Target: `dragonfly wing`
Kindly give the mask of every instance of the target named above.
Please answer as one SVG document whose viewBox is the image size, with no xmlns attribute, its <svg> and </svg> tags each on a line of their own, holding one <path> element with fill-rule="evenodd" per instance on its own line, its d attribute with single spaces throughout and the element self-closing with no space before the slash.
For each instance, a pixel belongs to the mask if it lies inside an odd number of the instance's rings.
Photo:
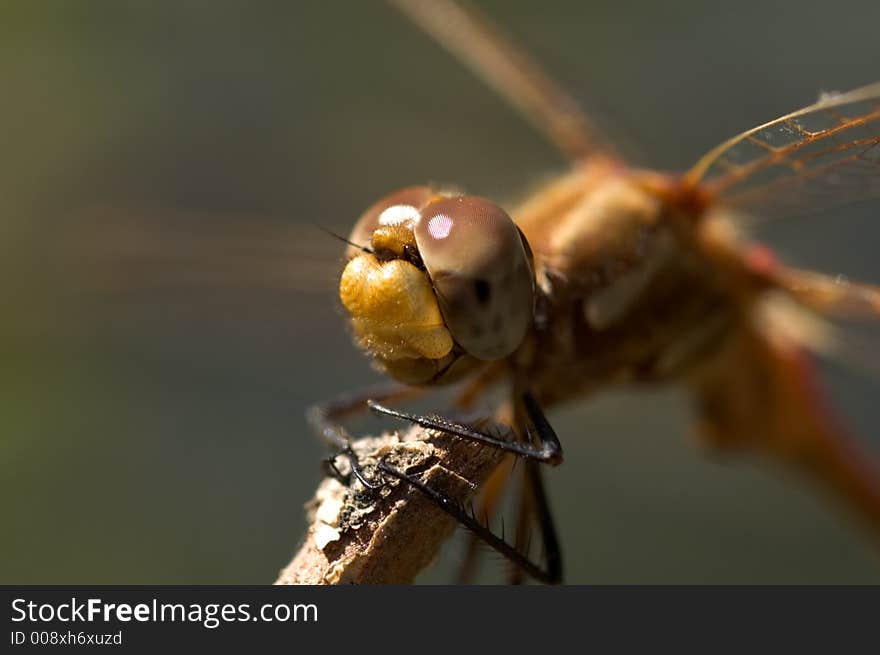
<svg viewBox="0 0 880 655">
<path fill-rule="evenodd" d="M 72 233 L 59 234 L 60 254 L 71 268 L 71 281 L 87 290 L 130 292 L 140 290 L 166 288 L 260 289 L 325 295 L 335 287 L 342 264 L 343 245 L 316 225 L 286 222 L 253 216 L 208 216 L 177 213 L 136 212 L 111 208 L 93 208 L 70 222 Z"/>
<path fill-rule="evenodd" d="M 451 0 L 387 0 L 398 10 L 454 56 L 518 111 L 565 155 L 574 160 L 597 154 L 613 155 L 613 150 L 594 123 L 573 98 L 548 75 L 533 59 L 487 18 L 472 8 L 463 6 Z"/>
<path fill-rule="evenodd" d="M 135 211 L 101 206 L 68 214 L 51 229 L 27 232 L 4 241 L 0 298 L 11 308 L 1 325 L 4 332 L 24 335 L 73 331 L 73 323 L 117 330 L 173 327 L 191 319 L 217 327 L 222 324 L 250 329 L 272 323 L 327 320 L 335 313 L 334 296 L 343 263 L 344 245 L 313 225 L 249 216 L 200 215 L 163 211 Z"/>
<path fill-rule="evenodd" d="M 842 427 L 828 406 L 808 353 L 784 334 L 757 326 L 745 327 L 727 341 L 722 351 L 693 374 L 689 382 L 696 398 L 700 433 L 710 446 L 723 451 L 757 451 L 811 479 L 850 509 L 875 535 L 880 536 L 880 462 Z"/>
<path fill-rule="evenodd" d="M 850 92 L 825 94 L 815 104 L 751 129 L 723 143 L 706 154 L 685 176 L 685 183 L 694 188 L 699 187 L 713 206 L 723 206 L 759 219 L 780 217 L 817 212 L 855 201 L 880 195 L 880 81 Z"/>
</svg>

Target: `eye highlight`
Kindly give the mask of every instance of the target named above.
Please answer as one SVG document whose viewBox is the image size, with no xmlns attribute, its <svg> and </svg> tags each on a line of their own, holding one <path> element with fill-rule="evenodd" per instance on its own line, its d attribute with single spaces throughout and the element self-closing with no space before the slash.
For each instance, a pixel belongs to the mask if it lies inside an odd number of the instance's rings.
<svg viewBox="0 0 880 655">
<path fill-rule="evenodd" d="M 350 235 L 349 240 L 358 246 L 369 246 L 374 232 L 381 227 L 387 227 L 395 225 L 413 224 L 419 220 L 421 208 L 437 193 L 428 186 L 414 186 L 399 190 L 386 196 L 371 206 L 364 212 L 356 223 Z M 346 251 L 346 259 L 351 259 L 359 254 L 359 250 L 353 246 L 349 246 Z"/>
<path fill-rule="evenodd" d="M 534 276 L 520 233 L 513 221 L 501 208 L 487 200 L 472 196 L 434 199 L 421 209 L 421 219 L 414 225 L 414 234 L 422 260 L 434 286 L 445 322 L 456 341 L 470 354 L 479 359 L 492 360 L 506 357 L 520 345 L 532 321 L 534 297 Z"/>
<path fill-rule="evenodd" d="M 451 218 L 445 214 L 440 213 L 427 219 L 427 228 L 428 232 L 433 239 L 438 240 L 447 238 L 451 233 L 453 226 L 453 222 Z"/>
</svg>

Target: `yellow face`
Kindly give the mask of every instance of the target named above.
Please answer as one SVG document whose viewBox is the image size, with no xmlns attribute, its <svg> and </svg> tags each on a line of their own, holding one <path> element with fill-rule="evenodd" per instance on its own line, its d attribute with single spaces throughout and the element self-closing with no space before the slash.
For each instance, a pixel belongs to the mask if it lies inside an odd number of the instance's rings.
<svg viewBox="0 0 880 655">
<path fill-rule="evenodd" d="M 390 376 L 408 384 L 434 384 L 454 381 L 481 363 L 506 358 L 520 345 L 533 321 L 534 277 L 528 251 L 521 233 L 503 210 L 488 201 L 470 196 L 445 196 L 427 187 L 412 187 L 391 194 L 367 210 L 354 227 L 347 253 L 349 260 L 340 280 L 340 298 L 350 315 L 355 338 Z"/>
</svg>

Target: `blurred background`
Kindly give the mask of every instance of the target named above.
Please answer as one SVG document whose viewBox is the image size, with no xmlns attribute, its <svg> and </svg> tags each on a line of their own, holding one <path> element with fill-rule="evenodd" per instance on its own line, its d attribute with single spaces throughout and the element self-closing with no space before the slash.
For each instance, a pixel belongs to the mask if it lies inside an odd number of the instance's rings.
<svg viewBox="0 0 880 655">
<path fill-rule="evenodd" d="M 334 292 L 342 247 L 313 224 L 345 234 L 362 209 L 396 187 L 427 182 L 450 183 L 509 204 L 566 163 L 497 99 L 441 50 L 381 2 L 16 2 L 0 4 L 0 445 L 0 583 L 271 583 L 300 543 L 306 525 L 302 507 L 314 491 L 324 450 L 304 426 L 306 406 L 379 379 L 350 341 Z M 717 461 L 694 447 L 686 398 L 671 390 L 602 396 L 551 414 L 566 449 L 566 464 L 546 476 L 566 555 L 568 583 L 879 583 L 880 552 L 855 525 L 811 488 L 752 461 Z M 591 110 L 637 164 L 683 170 L 709 148 L 733 134 L 814 101 L 820 91 L 846 90 L 880 79 L 877 0 L 709 3 L 694 0 L 537 2 L 490 0 L 475 3 L 500 22 Z M 845 211 L 768 225 L 761 235 L 796 263 L 879 283 L 877 204 L 861 203 Z M 869 447 L 880 452 L 877 376 L 827 361 L 822 368 L 833 398 Z M 451 542 L 423 582 L 446 582 L 461 554 L 461 542 Z M 503 567 L 491 557 L 482 580 L 502 581 Z"/>
</svg>

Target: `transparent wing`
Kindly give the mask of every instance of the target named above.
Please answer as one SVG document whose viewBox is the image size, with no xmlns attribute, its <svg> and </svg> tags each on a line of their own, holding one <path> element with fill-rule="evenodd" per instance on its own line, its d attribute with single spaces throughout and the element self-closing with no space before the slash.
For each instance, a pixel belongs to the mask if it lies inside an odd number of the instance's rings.
<svg viewBox="0 0 880 655">
<path fill-rule="evenodd" d="M 880 336 L 878 319 L 880 315 L 880 287 L 839 278 L 808 270 L 798 269 L 777 264 L 772 273 L 775 284 L 786 293 L 769 293 L 756 309 L 756 319 L 770 321 L 764 325 L 768 333 L 781 332 L 792 341 L 815 353 L 838 361 L 853 370 L 868 373 L 873 381 L 880 380 L 880 361 L 875 344 Z"/>
<path fill-rule="evenodd" d="M 58 251 L 72 273 L 70 281 L 84 290 L 127 292 L 155 289 L 259 289 L 311 294 L 333 293 L 342 265 L 344 245 L 316 225 L 275 221 L 252 216 L 209 216 L 125 211 L 112 208 L 97 208 L 72 221 L 73 233 L 60 235 Z"/>
<path fill-rule="evenodd" d="M 97 332 L 98 328 L 118 332 L 171 329 L 196 321 L 215 330 L 270 330 L 282 324 L 300 329 L 336 319 L 337 303 L 335 291 L 344 262 L 344 244 L 315 225 L 280 221 L 256 216 L 224 216 L 96 208 L 67 215 L 50 230 L 40 229 L 9 234 L 0 245 L 0 300 L 8 309 L 0 326 L 0 334 L 24 335 Z"/>
<path fill-rule="evenodd" d="M 761 219 L 815 212 L 880 194 L 880 82 L 846 93 L 824 94 L 817 103 L 742 133 L 707 153 L 685 176 L 686 184 L 703 189 L 712 203 L 735 209 Z"/>
<path fill-rule="evenodd" d="M 537 63 L 494 24 L 475 10 L 450 0 L 388 0 L 388 2 L 446 49 L 478 77 L 519 111 L 565 155 L 573 159 L 579 159 L 596 153 L 613 154 L 613 149 L 602 136 L 601 132 L 573 98 L 550 77 Z"/>
</svg>

